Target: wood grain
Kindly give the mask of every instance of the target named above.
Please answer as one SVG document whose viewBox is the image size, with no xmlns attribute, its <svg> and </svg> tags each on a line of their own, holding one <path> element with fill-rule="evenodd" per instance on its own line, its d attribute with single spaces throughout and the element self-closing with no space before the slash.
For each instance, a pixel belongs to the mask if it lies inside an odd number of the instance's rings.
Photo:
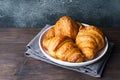
<svg viewBox="0 0 120 80">
<path fill-rule="evenodd" d="M 120 57 L 120 28 L 102 28 L 102 29 L 109 39 L 111 41 L 115 43 L 112 53 L 108 62 L 104 70 L 103 77 L 101 78 L 96 78 L 80 73 L 55 66 L 41 61 L 30 58 L 28 58 L 24 56 L 24 51 L 25 53 L 26 49 L 25 47 L 30 40 L 42 29 L 39 28 L 0 28 L 0 80 L 114 80 L 119 80 L 120 78 Z"/>
</svg>

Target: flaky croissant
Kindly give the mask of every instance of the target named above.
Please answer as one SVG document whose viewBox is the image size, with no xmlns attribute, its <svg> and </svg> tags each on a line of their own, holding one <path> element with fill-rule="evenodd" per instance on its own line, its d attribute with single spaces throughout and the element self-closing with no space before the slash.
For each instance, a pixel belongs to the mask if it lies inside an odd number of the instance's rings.
<svg viewBox="0 0 120 80">
<path fill-rule="evenodd" d="M 94 26 L 86 26 L 88 27 L 82 26 L 79 30 L 79 31 L 76 38 L 76 43 L 79 48 L 87 59 L 93 59 L 95 55 L 98 51 L 104 47 L 105 43 L 105 38 L 101 30 Z"/>
<path fill-rule="evenodd" d="M 83 60 L 83 56 L 77 46 L 74 42 L 73 39 L 70 38 L 65 36 L 57 36 L 44 40 L 43 45 L 48 52 L 48 54 L 55 58 L 57 58 L 64 61 L 73 62 L 82 62 Z"/>
<path fill-rule="evenodd" d="M 79 27 L 77 23 L 76 25 L 76 22 L 69 17 L 68 16 L 64 16 L 60 18 L 56 23 L 54 27 L 55 27 L 55 35 L 58 36 L 62 36 L 60 35 L 65 36 L 67 36 L 73 39 L 75 39 L 77 34 L 79 30 Z"/>
</svg>

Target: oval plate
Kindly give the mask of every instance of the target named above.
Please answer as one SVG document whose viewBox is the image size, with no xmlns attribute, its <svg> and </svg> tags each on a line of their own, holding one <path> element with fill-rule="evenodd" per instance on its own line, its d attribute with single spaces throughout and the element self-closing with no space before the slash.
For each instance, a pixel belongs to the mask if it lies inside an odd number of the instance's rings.
<svg viewBox="0 0 120 80">
<path fill-rule="evenodd" d="M 45 34 L 47 30 L 51 28 L 52 27 L 50 27 L 46 28 L 43 32 L 42 30 L 40 37 L 39 38 L 39 45 L 40 49 L 44 55 L 45 56 L 50 60 L 58 64 L 66 66 L 72 66 L 70 67 L 75 66 L 83 66 L 91 64 L 97 61 L 102 58 L 105 54 L 108 48 L 108 41 L 106 36 L 105 38 L 105 43 L 106 43 L 104 48 L 100 50 L 97 54 L 98 54 L 94 59 L 85 61 L 86 62 L 73 63 L 65 61 L 62 61 L 62 60 L 51 57 L 44 48 L 43 49 L 41 42 L 42 44 L 44 34 Z M 84 24 L 82 25 L 89 26 L 88 24 L 81 23 Z"/>
</svg>

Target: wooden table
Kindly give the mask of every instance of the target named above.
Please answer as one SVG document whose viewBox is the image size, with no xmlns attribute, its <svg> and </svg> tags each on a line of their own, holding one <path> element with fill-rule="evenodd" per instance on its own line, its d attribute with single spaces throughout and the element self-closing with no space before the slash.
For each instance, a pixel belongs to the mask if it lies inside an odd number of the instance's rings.
<svg viewBox="0 0 120 80">
<path fill-rule="evenodd" d="M 102 29 L 111 41 L 115 43 L 114 50 L 113 48 L 112 54 L 104 70 L 104 73 L 102 78 L 96 78 L 80 73 L 73 71 L 72 71 L 55 66 L 47 63 L 30 58 L 28 58 L 24 56 L 24 51 L 25 53 L 26 49 L 25 47 L 30 40 L 42 29 L 38 28 L 0 28 L 0 80 L 114 80 L 120 80 L 120 43 L 120 28 L 102 28 Z"/>
</svg>

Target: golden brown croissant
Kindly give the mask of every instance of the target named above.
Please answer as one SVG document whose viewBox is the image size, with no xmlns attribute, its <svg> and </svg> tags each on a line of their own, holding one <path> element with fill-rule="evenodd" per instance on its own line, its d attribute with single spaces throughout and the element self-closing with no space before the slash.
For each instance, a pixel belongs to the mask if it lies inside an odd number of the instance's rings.
<svg viewBox="0 0 120 80">
<path fill-rule="evenodd" d="M 104 47 L 105 41 L 104 36 L 101 30 L 96 27 L 92 26 L 86 26 L 88 27 L 82 26 L 81 30 L 80 28 L 76 38 L 76 43 L 79 48 L 87 59 L 93 59 L 95 55 L 98 51 Z"/>
<path fill-rule="evenodd" d="M 42 45 L 43 44 L 42 46 L 47 50 L 48 45 L 46 43 L 48 39 L 55 37 L 54 27 L 51 27 L 51 28 L 47 30 L 43 37 Z"/>
<path fill-rule="evenodd" d="M 55 35 L 57 36 L 64 35 L 62 36 L 67 36 L 73 39 L 75 39 L 77 34 L 79 30 L 79 26 L 77 25 L 75 21 L 73 21 L 70 17 L 66 16 L 61 17 L 56 23 L 55 26 Z"/>
<path fill-rule="evenodd" d="M 82 62 L 83 60 L 83 56 L 78 48 L 72 39 L 66 36 L 57 36 L 53 37 L 49 39 L 44 40 L 43 45 L 44 47 L 45 45 L 45 48 L 48 52 L 48 54 L 55 58 L 59 58 L 58 59 L 70 62 Z"/>
</svg>

